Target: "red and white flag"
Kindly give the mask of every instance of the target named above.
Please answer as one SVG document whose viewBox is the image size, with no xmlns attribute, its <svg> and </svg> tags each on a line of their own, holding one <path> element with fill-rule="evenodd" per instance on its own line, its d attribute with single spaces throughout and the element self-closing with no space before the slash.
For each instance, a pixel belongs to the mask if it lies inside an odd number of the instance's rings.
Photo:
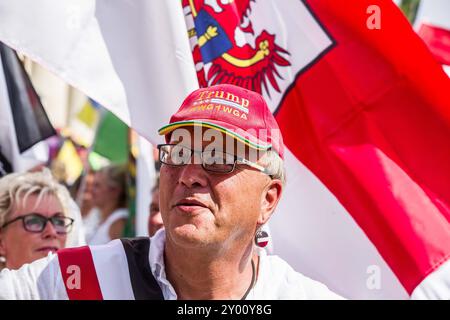
<svg viewBox="0 0 450 320">
<path fill-rule="evenodd" d="M 450 189 L 450 152 L 448 144 L 450 136 L 450 81 L 397 7 L 389 0 L 358 1 L 314 0 L 236 0 L 182 1 L 178 7 L 173 1 L 96 1 L 36 1 L 17 0 L 0 4 L 0 40 L 38 61 L 112 111 L 153 142 L 161 141 L 155 132 L 178 107 L 184 95 L 195 87 L 221 82 L 233 83 L 261 92 L 268 101 L 280 125 L 288 151 L 286 157 L 288 184 L 281 203 L 270 222 L 274 251 L 285 259 L 297 270 L 328 285 L 331 289 L 349 298 L 450 298 Z"/>
<path fill-rule="evenodd" d="M 254 1 L 215 1 L 185 0 L 183 4 L 200 86 L 206 86 L 218 83 L 233 83 L 262 93 L 270 104 L 281 128 L 288 150 L 288 186 L 282 203 L 271 223 L 275 252 L 284 256 L 299 269 L 312 277 L 321 279 L 339 293 L 362 297 L 399 297 L 412 294 L 423 281 L 439 269 L 446 269 L 446 283 L 439 282 L 434 289 L 447 298 L 450 294 L 448 260 L 450 252 L 450 166 L 450 95 L 450 81 L 414 32 L 405 17 L 391 1 L 335 1 L 314 0 Z M 419 298 L 432 285 L 427 282 L 424 289 L 416 290 Z"/>
<path fill-rule="evenodd" d="M 445 0 L 421 0 L 414 25 L 417 32 L 427 45 L 435 57 L 437 61 L 443 65 L 445 71 L 450 75 L 450 2 Z"/>
</svg>

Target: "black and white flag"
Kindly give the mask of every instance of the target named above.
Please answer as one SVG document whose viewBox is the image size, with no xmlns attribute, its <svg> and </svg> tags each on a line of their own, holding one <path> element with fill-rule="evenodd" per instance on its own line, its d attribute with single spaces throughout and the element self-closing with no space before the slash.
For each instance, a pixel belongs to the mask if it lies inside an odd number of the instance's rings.
<svg viewBox="0 0 450 320">
<path fill-rule="evenodd" d="M 45 144 L 40 142 L 56 134 L 56 133 L 47 116 L 39 98 L 24 68 L 15 51 L 0 42 L 0 139 L 0 176 L 13 171 L 18 172 L 27 170 L 48 160 L 48 148 Z"/>
</svg>

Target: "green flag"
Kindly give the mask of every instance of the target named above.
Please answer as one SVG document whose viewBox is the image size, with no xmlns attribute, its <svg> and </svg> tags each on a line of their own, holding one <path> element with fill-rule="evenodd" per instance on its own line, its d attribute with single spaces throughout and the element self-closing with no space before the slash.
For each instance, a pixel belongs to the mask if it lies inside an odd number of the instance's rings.
<svg viewBox="0 0 450 320">
<path fill-rule="evenodd" d="M 125 164 L 128 159 L 129 146 L 128 137 L 128 126 L 112 113 L 107 110 L 100 121 L 92 151 L 106 158 L 115 164 Z"/>
</svg>

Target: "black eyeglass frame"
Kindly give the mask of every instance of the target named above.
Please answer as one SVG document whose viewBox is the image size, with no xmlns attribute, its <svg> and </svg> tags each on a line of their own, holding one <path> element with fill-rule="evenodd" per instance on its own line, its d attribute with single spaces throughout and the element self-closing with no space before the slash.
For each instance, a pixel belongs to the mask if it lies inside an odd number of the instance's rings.
<svg viewBox="0 0 450 320">
<path fill-rule="evenodd" d="M 56 230 L 55 222 L 52 220 L 56 218 L 62 219 L 66 219 L 66 221 L 70 221 L 69 223 L 64 225 L 64 226 L 67 230 L 63 232 L 56 231 L 57 233 L 62 235 L 71 232 L 73 224 L 75 220 L 69 217 L 63 216 L 57 214 L 52 216 L 53 217 L 46 217 L 41 214 L 37 213 L 28 213 L 30 214 L 23 215 L 6 222 L 0 227 L 0 230 L 17 221 L 22 220 L 22 225 L 24 229 L 28 232 L 35 233 L 40 233 L 44 231 L 48 222 L 50 221 L 55 229 Z M 32 230 L 28 229 L 25 220 L 26 219 L 31 216 L 38 217 L 44 221 L 42 229 L 38 231 L 36 230 Z"/>
<path fill-rule="evenodd" d="M 199 154 L 201 161 L 201 166 L 205 171 L 217 174 L 225 174 L 232 173 L 235 169 L 237 163 L 244 164 L 256 169 L 265 174 L 266 174 L 272 178 L 272 174 L 264 167 L 260 165 L 250 161 L 244 158 L 224 152 L 223 153 L 235 158 L 232 164 L 233 164 L 230 171 L 217 171 L 211 170 L 205 167 L 205 163 L 203 160 L 203 151 L 193 150 L 187 147 L 183 146 L 181 147 L 191 151 L 190 157 L 192 157 L 192 154 Z M 165 143 L 167 144 L 158 144 L 157 147 L 159 155 L 159 161 L 164 164 L 170 166 L 177 167 L 181 167 L 187 165 L 186 163 L 179 164 L 175 164 L 167 163 L 162 160 L 161 148 L 165 146 L 177 146 L 178 144 Z"/>
</svg>

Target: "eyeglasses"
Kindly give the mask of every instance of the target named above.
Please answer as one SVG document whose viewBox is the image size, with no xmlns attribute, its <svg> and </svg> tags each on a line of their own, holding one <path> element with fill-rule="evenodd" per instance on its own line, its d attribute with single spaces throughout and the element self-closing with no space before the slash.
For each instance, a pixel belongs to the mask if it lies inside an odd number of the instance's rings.
<svg viewBox="0 0 450 320">
<path fill-rule="evenodd" d="M 213 149 L 211 150 L 196 151 L 179 144 L 161 144 L 157 146 L 159 151 L 159 160 L 164 164 L 172 166 L 184 166 L 191 163 L 192 155 L 194 154 L 198 154 L 200 158 L 202 168 L 209 172 L 224 174 L 233 172 L 237 163 L 247 165 L 264 173 L 270 175 L 267 169 L 260 165 L 252 162 L 244 158 L 241 158 L 234 155 Z"/>
<path fill-rule="evenodd" d="M 49 218 L 37 213 L 29 213 L 31 214 L 24 215 L 11 220 L 2 225 L 0 229 L 2 229 L 11 224 L 19 220 L 22 220 L 24 229 L 29 232 L 37 233 L 41 233 L 45 228 L 48 221 L 50 221 L 58 234 L 66 234 L 70 232 L 73 225 L 74 219 L 67 217 L 56 215 Z"/>
</svg>

